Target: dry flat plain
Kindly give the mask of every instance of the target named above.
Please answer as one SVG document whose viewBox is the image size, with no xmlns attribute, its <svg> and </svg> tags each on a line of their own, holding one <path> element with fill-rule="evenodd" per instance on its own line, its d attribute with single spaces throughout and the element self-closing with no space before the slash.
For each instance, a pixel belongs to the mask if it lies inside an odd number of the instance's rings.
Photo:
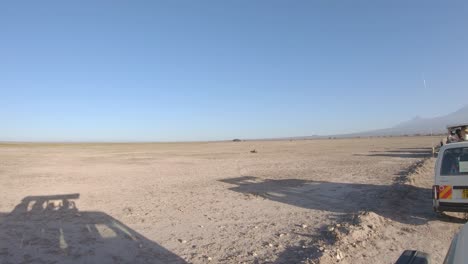
<svg viewBox="0 0 468 264">
<path fill-rule="evenodd" d="M 428 137 L 406 137 L 400 138 L 343 139 L 327 140 L 128 144 L 0 144 L 0 263 L 276 263 L 393 263 L 404 249 L 417 249 L 430 253 L 434 263 L 441 263 L 453 235 L 465 221 L 457 214 L 437 219 L 432 212 L 430 199 L 434 161 L 430 156 L 430 146 L 439 139 Z"/>
</svg>

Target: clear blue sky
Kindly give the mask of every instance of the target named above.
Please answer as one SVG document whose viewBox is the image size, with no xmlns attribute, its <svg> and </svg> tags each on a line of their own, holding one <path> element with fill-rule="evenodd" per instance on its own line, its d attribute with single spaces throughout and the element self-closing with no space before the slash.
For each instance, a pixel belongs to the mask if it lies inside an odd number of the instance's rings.
<svg viewBox="0 0 468 264">
<path fill-rule="evenodd" d="M 468 68 L 468 1 L 251 1 L 176 1 L 16 1 L 0 2 L 0 140 L 41 141 L 151 141 L 206 140 L 295 136 L 342 133 L 387 127 L 416 116 L 434 116 L 448 113 L 467 104 Z M 427 87 L 423 85 L 423 74 Z"/>
</svg>

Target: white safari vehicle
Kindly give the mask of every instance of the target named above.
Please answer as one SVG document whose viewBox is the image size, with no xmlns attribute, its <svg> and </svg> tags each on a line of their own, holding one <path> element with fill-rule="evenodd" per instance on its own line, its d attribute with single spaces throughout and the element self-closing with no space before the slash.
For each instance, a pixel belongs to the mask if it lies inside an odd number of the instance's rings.
<svg viewBox="0 0 468 264">
<path fill-rule="evenodd" d="M 468 212 L 468 141 L 453 143 L 445 145 L 440 149 L 435 168 L 435 182 L 432 190 L 433 196 L 433 205 L 434 211 L 440 213 L 445 211 L 450 212 Z"/>
<path fill-rule="evenodd" d="M 466 264 L 468 259 L 468 222 L 462 228 L 453 238 L 449 249 L 444 260 L 443 264 Z M 420 251 L 410 250 L 405 250 L 395 264 L 426 264 L 430 263 L 429 259 L 429 254 Z"/>
</svg>

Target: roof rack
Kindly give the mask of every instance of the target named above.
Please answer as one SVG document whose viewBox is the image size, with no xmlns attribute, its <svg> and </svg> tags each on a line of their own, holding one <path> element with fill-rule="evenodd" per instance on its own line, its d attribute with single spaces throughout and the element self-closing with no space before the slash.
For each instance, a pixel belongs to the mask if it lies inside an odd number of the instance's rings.
<svg viewBox="0 0 468 264">
<path fill-rule="evenodd" d="M 457 123 L 459 124 L 455 124 L 449 125 L 448 124 L 447 129 L 450 129 L 462 127 L 468 127 L 468 123 Z"/>
</svg>

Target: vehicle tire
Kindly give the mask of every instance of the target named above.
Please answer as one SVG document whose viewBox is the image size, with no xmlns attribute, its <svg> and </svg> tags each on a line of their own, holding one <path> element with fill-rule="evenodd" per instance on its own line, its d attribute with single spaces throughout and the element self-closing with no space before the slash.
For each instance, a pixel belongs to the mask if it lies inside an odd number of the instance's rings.
<svg viewBox="0 0 468 264">
<path fill-rule="evenodd" d="M 445 213 L 441 211 L 435 211 L 436 218 L 442 218 L 446 217 Z"/>
</svg>

